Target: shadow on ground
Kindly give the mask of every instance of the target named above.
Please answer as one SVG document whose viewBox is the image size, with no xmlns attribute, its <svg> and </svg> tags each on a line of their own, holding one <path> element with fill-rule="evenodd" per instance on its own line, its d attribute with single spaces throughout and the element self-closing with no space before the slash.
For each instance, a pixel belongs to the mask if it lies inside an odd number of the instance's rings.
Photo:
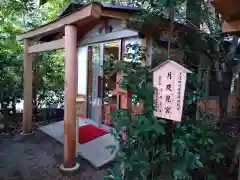
<svg viewBox="0 0 240 180">
<path fill-rule="evenodd" d="M 79 171 L 71 175 L 66 176 L 60 172 L 59 167 L 63 160 L 63 146 L 50 137 L 46 135 L 40 131 L 36 131 L 35 134 L 27 137 L 23 137 L 18 133 L 11 135 L 0 135 L 0 180 L 65 180 L 103 180 L 105 175 L 107 175 L 107 166 L 103 169 L 99 170 L 94 169 L 86 160 L 80 159 L 79 162 L 81 167 Z"/>
</svg>

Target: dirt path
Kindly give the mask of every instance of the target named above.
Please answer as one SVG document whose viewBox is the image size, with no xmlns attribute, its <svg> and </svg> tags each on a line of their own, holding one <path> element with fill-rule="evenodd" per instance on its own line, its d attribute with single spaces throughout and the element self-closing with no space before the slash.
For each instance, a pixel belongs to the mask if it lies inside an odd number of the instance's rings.
<svg viewBox="0 0 240 180">
<path fill-rule="evenodd" d="M 79 171 L 73 175 L 67 176 L 62 175 L 59 169 L 59 165 L 63 162 L 63 146 L 50 137 L 46 135 L 41 131 L 37 131 L 34 135 L 28 137 L 24 137 L 18 134 L 12 135 L 0 135 L 0 180 L 65 180 L 103 180 L 105 175 L 107 175 L 107 169 L 98 170 L 94 169 L 86 160 L 80 159 L 79 161 L 81 166 Z"/>
</svg>

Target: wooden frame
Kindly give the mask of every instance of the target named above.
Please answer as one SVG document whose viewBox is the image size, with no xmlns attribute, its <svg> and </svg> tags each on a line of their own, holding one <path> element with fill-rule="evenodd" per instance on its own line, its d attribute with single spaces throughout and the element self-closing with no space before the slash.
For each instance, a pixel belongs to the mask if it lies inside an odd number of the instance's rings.
<svg viewBox="0 0 240 180">
<path fill-rule="evenodd" d="M 64 43 L 65 43 L 64 39 L 65 38 L 61 39 L 45 43 L 38 44 L 30 46 L 28 49 L 28 53 L 32 53 L 41 52 L 53 50 L 57 49 L 61 49 L 64 48 Z"/>
<path fill-rule="evenodd" d="M 236 21 L 223 22 L 222 27 L 222 32 L 225 33 L 239 33 L 240 31 L 240 20 L 236 20 Z"/>
<path fill-rule="evenodd" d="M 114 39 L 116 40 L 112 39 L 114 40 L 105 41 L 101 43 L 102 49 L 102 57 L 104 61 L 104 48 L 105 50 L 104 46 L 105 47 L 104 45 L 108 43 L 112 43 L 114 42 L 119 44 L 118 56 L 118 60 L 121 60 L 122 58 L 122 39 Z M 105 110 L 106 110 L 104 105 L 103 96 L 102 98 L 102 122 L 105 123 L 107 119 L 105 119 L 107 111 L 106 113 Z M 104 85 L 103 83 L 103 88 L 102 92 L 103 91 L 102 93 L 104 94 Z M 102 75 L 103 75 L 104 78 L 104 71 Z M 107 121 L 108 123 L 107 124 L 110 122 L 108 121 Z M 118 99 L 117 102 L 118 104 Z M 110 109 L 111 111 L 111 108 Z"/>
<path fill-rule="evenodd" d="M 212 0 L 211 2 L 216 9 L 217 12 L 220 13 L 225 21 L 229 21 L 233 19 L 236 15 L 240 14 L 240 1 L 238 0 Z"/>
<path fill-rule="evenodd" d="M 81 9 L 61 18 L 41 26 L 37 28 L 24 33 L 19 35 L 17 35 L 16 40 L 21 40 L 29 38 L 33 38 L 43 36 L 47 34 L 54 33 L 59 31 L 63 31 L 64 27 L 64 26 L 72 24 L 78 24 L 80 27 L 79 21 L 83 21 L 83 24 L 87 20 L 93 20 L 100 19 L 100 17 L 106 17 L 111 18 L 128 20 L 132 19 L 134 14 L 126 12 L 123 12 L 115 10 L 105 9 L 101 4 L 97 3 L 91 3 Z"/>
<path fill-rule="evenodd" d="M 122 31 L 118 31 L 110 33 L 109 33 L 99 36 L 89 37 L 84 39 L 80 42 L 80 46 L 82 46 L 92 44 L 104 42 L 108 41 L 112 41 L 123 38 L 135 36 L 138 36 L 138 32 L 131 30 L 120 30 Z"/>
<path fill-rule="evenodd" d="M 64 168 L 71 168 L 76 166 L 76 105 L 77 91 L 78 85 L 77 87 L 78 77 L 78 59 L 77 55 L 78 51 L 77 46 L 77 29 L 75 26 L 71 25 L 67 25 L 66 27 L 65 25 L 65 77 L 64 92 L 65 90 L 64 99 L 65 103 L 64 112 Z"/>
<path fill-rule="evenodd" d="M 32 102 L 33 86 L 33 75 L 32 71 L 33 61 L 33 55 L 28 54 L 28 48 L 30 43 L 28 39 L 25 39 L 24 42 L 24 82 L 24 100 L 23 119 L 23 130 L 22 134 L 27 135 L 32 133 L 32 112 L 33 106 Z"/>
<path fill-rule="evenodd" d="M 88 46 L 87 61 L 87 69 L 88 67 L 87 76 L 87 88 L 86 103 L 86 116 L 87 118 L 91 118 L 91 111 L 92 107 L 90 103 L 91 99 L 92 91 L 92 46 Z"/>
<path fill-rule="evenodd" d="M 113 41 L 119 39 L 136 36 L 138 36 L 138 32 L 132 30 L 124 29 L 126 30 L 122 30 L 110 33 L 105 34 L 100 36 L 88 37 L 84 39 L 80 42 L 79 46 L 82 46 L 97 43 L 101 43 L 107 41 Z M 36 44 L 28 47 L 28 53 L 33 53 L 49 51 L 57 49 L 63 49 L 65 41 L 64 42 L 64 37 L 61 39 L 60 39 L 44 43 Z"/>
<path fill-rule="evenodd" d="M 86 33 L 88 29 L 92 28 L 98 21 L 101 22 L 105 17 L 109 18 L 129 20 L 133 18 L 134 13 L 125 12 L 117 9 L 105 8 L 100 3 L 89 3 L 91 4 L 82 7 L 82 8 L 56 20 L 29 31 L 19 35 L 15 38 L 18 40 L 24 40 L 24 102 L 23 125 L 23 135 L 31 134 L 32 110 L 32 76 L 33 78 L 32 69 L 33 60 L 32 58 L 34 53 L 42 52 L 64 48 L 65 52 L 65 85 L 64 89 L 65 93 L 64 122 L 64 164 L 59 167 L 63 170 L 68 170 L 73 171 L 77 169 L 78 165 L 75 158 L 77 141 L 76 140 L 76 107 L 77 87 L 78 77 L 77 70 L 78 66 L 77 49 L 78 45 L 83 45 L 100 43 L 113 41 L 128 37 L 138 36 L 138 32 L 127 29 L 95 37 L 90 37 L 82 40 L 81 44 L 77 44 L 77 39 L 81 37 Z M 90 68 L 88 74 L 88 81 L 92 82 L 91 75 L 92 73 Z M 37 43 L 43 39 L 48 42 L 36 44 L 30 44 L 34 41 Z M 88 68 L 92 64 L 91 60 L 88 60 Z M 59 38 L 64 35 L 64 38 L 55 40 Z M 90 82 L 88 92 L 92 83 Z M 56 33 L 57 37 L 52 35 Z M 93 52 L 89 51 L 90 55 Z M 88 104 L 87 107 L 89 111 Z"/>
<path fill-rule="evenodd" d="M 97 3 L 92 3 L 83 8 L 82 9 L 75 12 L 60 19 L 58 19 L 47 24 L 41 26 L 35 29 L 29 31 L 25 33 L 21 34 L 16 37 L 18 41 L 19 40 L 22 40 L 28 38 L 32 38 L 37 37 L 41 35 L 44 35 L 51 32 L 55 32 L 60 29 L 69 24 L 73 24 L 80 20 L 84 20 L 89 19 L 89 20 L 93 19 L 97 19 L 100 18 L 101 12 L 101 5 Z"/>
<path fill-rule="evenodd" d="M 116 19 L 129 20 L 133 18 L 134 16 L 134 14 L 133 13 L 125 12 L 118 11 L 109 9 L 103 9 L 102 14 L 101 12 L 101 16 L 106 17 L 114 18 Z"/>
<path fill-rule="evenodd" d="M 210 3 L 212 3 L 218 13 L 220 13 L 225 22 L 223 22 L 222 27 L 222 32 L 225 33 L 239 34 L 240 32 L 240 1 L 238 0 L 214 0 Z"/>
</svg>

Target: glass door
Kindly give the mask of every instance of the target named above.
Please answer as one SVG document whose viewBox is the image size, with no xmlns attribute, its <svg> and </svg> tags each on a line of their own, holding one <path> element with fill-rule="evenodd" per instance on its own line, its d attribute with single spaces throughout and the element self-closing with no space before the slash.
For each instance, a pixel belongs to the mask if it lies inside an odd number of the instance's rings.
<svg viewBox="0 0 240 180">
<path fill-rule="evenodd" d="M 100 122 L 101 122 L 101 96 L 100 90 L 99 88 L 101 84 L 102 74 L 102 67 L 101 48 L 100 44 L 95 44 L 97 45 L 88 46 L 88 52 L 89 50 L 88 57 L 88 97 L 87 101 L 88 103 L 87 108 L 87 112 L 88 118 L 94 121 L 98 124 Z"/>
<path fill-rule="evenodd" d="M 111 92 L 116 89 L 116 74 L 112 75 L 109 75 L 107 79 L 105 79 L 103 85 L 101 86 L 105 87 L 103 89 L 102 101 L 103 107 L 103 123 L 109 125 L 113 125 L 113 121 L 112 123 L 110 116 L 110 113 L 118 108 L 118 97 L 116 96 L 112 96 Z M 119 39 L 118 41 L 104 42 L 103 45 L 103 63 L 114 63 L 115 60 L 120 60 L 121 54 L 121 42 Z M 112 74 L 109 72 L 104 71 L 103 74 L 106 75 L 109 73 Z"/>
<path fill-rule="evenodd" d="M 120 41 L 114 41 L 112 42 L 106 42 L 92 45 L 88 46 L 88 72 L 87 85 L 88 83 L 87 90 L 87 118 L 88 118 L 96 122 L 99 127 L 100 127 L 106 116 L 105 113 L 105 106 L 117 104 L 117 101 L 111 97 L 110 91 L 113 90 L 113 86 L 117 84 L 115 79 L 105 81 L 103 77 L 104 73 L 102 67 L 104 60 L 107 56 L 112 58 L 116 60 L 120 60 L 120 48 L 121 44 Z"/>
</svg>

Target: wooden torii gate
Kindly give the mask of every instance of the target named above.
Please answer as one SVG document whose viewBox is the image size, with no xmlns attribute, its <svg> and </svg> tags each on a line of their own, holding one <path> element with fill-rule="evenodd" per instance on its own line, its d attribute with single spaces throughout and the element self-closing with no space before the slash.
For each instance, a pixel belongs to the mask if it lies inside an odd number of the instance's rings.
<svg viewBox="0 0 240 180">
<path fill-rule="evenodd" d="M 128 20 L 132 18 L 133 14 L 129 12 L 107 8 L 98 3 L 91 3 L 69 14 L 49 23 L 24 33 L 17 36 L 17 40 L 24 40 L 24 99 L 23 122 L 23 130 L 22 135 L 28 135 L 32 134 L 32 130 L 31 126 L 32 120 L 32 91 L 33 69 L 32 69 L 34 58 L 33 54 L 57 49 L 64 49 L 65 55 L 65 80 L 64 93 L 65 91 L 64 100 L 64 161 L 60 168 L 64 171 L 73 171 L 78 169 L 79 165 L 76 161 L 76 103 L 77 93 L 78 71 L 78 58 L 77 56 L 79 41 L 87 32 L 99 23 L 104 23 L 103 19 L 112 18 L 124 20 Z M 50 35 L 55 37 L 49 41 L 51 42 L 39 42 L 41 38 L 45 38 Z"/>
</svg>

